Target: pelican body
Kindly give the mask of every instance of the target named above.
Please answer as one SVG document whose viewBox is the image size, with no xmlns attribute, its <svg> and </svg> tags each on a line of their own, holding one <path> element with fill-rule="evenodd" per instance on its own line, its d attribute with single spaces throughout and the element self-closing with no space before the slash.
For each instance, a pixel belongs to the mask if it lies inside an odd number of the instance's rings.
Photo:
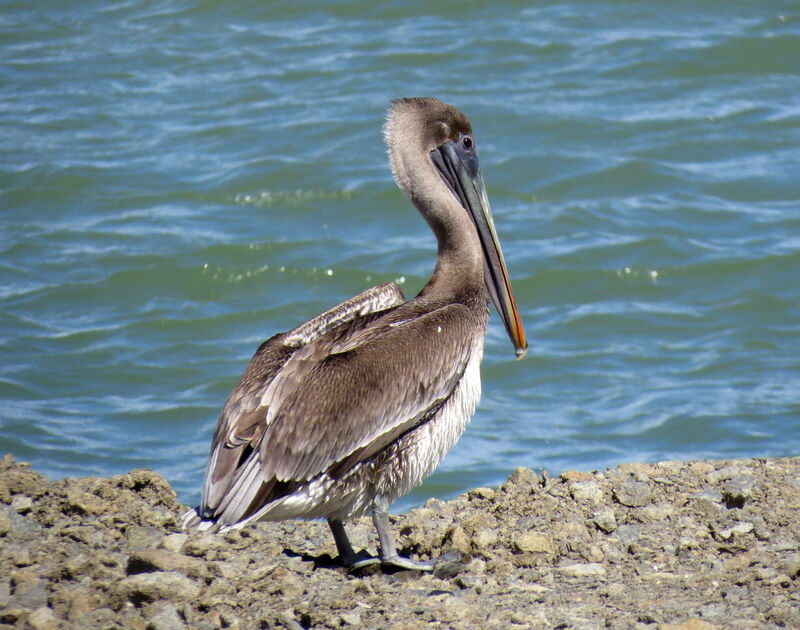
<svg viewBox="0 0 800 630">
<path fill-rule="evenodd" d="M 435 273 L 417 297 L 407 302 L 394 282 L 373 287 L 285 333 L 275 335 L 260 346 L 224 406 L 214 434 L 199 508 L 186 513 L 184 528 L 227 530 L 261 519 L 327 518 L 342 562 L 351 569 L 375 562 L 412 569 L 430 569 L 432 564 L 398 556 L 388 521 L 388 506 L 430 475 L 462 434 L 480 399 L 480 368 L 489 315 L 488 290 L 520 359 L 528 350 L 484 187 L 470 122 L 458 109 L 432 98 L 410 98 L 393 101 L 384 130 L 392 170 L 398 186 L 431 227 L 439 243 Z M 380 558 L 370 558 L 352 549 L 343 524 L 370 511 L 379 537 Z"/>
</svg>

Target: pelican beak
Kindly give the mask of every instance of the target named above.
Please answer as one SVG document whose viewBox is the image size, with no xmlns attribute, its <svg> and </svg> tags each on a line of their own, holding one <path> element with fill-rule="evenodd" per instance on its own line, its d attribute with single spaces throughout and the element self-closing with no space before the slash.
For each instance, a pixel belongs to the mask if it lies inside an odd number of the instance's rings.
<svg viewBox="0 0 800 630">
<path fill-rule="evenodd" d="M 516 358 L 521 359 L 526 355 L 528 346 L 513 294 L 510 281 L 494 223 L 482 175 L 479 166 L 478 157 L 471 136 L 463 136 L 456 142 L 446 142 L 430 153 L 432 161 L 444 180 L 469 214 L 476 228 L 483 249 L 485 282 L 489 293 L 502 320 L 515 349 Z"/>
</svg>

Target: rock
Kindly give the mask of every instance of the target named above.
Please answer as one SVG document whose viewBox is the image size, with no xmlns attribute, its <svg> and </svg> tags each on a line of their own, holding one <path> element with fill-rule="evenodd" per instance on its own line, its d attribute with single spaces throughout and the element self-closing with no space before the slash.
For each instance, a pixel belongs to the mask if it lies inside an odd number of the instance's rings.
<svg viewBox="0 0 800 630">
<path fill-rule="evenodd" d="M 612 533 L 617 527 L 617 522 L 613 510 L 610 508 L 606 507 L 594 513 L 593 522 L 596 526 L 599 529 L 606 533 Z"/>
<path fill-rule="evenodd" d="M 52 609 L 51 609 L 46 606 L 42 606 L 31 613 L 28 617 L 28 624 L 35 630 L 58 630 L 60 624 Z"/>
<path fill-rule="evenodd" d="M 457 575 L 466 569 L 471 557 L 467 554 L 463 554 L 456 552 L 447 552 L 434 561 L 433 575 L 440 579 L 448 579 Z"/>
<path fill-rule="evenodd" d="M 0 536 L 5 536 L 11 529 L 11 521 L 8 517 L 3 514 L 0 514 Z"/>
<path fill-rule="evenodd" d="M 90 493 L 78 488 L 73 488 L 68 491 L 67 496 L 66 505 L 69 510 L 78 514 L 100 515 L 108 511 L 109 507 L 108 503 L 102 499 Z"/>
<path fill-rule="evenodd" d="M 726 541 L 731 539 L 735 534 L 740 536 L 749 533 L 753 530 L 753 523 L 742 522 L 735 526 L 719 531 L 719 537 Z"/>
<path fill-rule="evenodd" d="M 9 604 L 11 597 L 11 588 L 10 579 L 6 577 L 0 577 L 0 609 L 6 608 Z"/>
<path fill-rule="evenodd" d="M 194 578 L 205 578 L 210 576 L 205 562 L 201 559 L 187 556 L 163 549 L 146 549 L 134 552 L 128 560 L 127 571 L 128 575 L 157 571 L 175 571 Z"/>
<path fill-rule="evenodd" d="M 125 531 L 125 535 L 129 546 L 133 549 L 142 549 L 154 547 L 159 544 L 164 537 L 164 533 L 160 529 L 153 527 L 145 527 L 137 524 L 132 524 Z"/>
<path fill-rule="evenodd" d="M 661 521 L 666 520 L 675 514 L 675 508 L 672 504 L 666 503 L 662 503 L 657 505 L 648 505 L 641 508 L 641 517 L 648 521 Z"/>
<path fill-rule="evenodd" d="M 0 472 L 7 470 L 13 467 L 15 463 L 15 457 L 10 453 L 6 453 L 0 460 Z"/>
<path fill-rule="evenodd" d="M 523 532 L 513 537 L 513 546 L 517 551 L 525 553 L 541 553 L 551 555 L 555 554 L 556 547 L 553 538 L 548 535 L 535 532 Z"/>
<path fill-rule="evenodd" d="M 734 478 L 740 474 L 740 468 L 736 465 L 725 465 L 718 469 L 710 471 L 706 476 L 706 479 L 711 483 L 715 484 L 721 481 Z"/>
<path fill-rule="evenodd" d="M 755 477 L 748 475 L 738 475 L 726 481 L 723 485 L 721 494 L 726 505 L 729 509 L 734 508 L 742 508 L 752 495 L 752 490 L 755 483 Z"/>
<path fill-rule="evenodd" d="M 197 557 L 204 557 L 207 559 L 214 559 L 218 551 L 224 547 L 224 543 L 217 535 L 206 533 L 201 535 L 192 536 L 186 541 L 182 548 L 182 553 Z"/>
<path fill-rule="evenodd" d="M 575 501 L 580 502 L 600 503 L 603 498 L 603 492 L 595 481 L 579 481 L 569 484 L 570 494 Z"/>
<path fill-rule="evenodd" d="M 573 577 L 602 577 L 606 575 L 606 571 L 602 564 L 594 563 L 588 563 L 586 564 L 573 564 L 560 567 L 560 571 L 566 576 Z"/>
<path fill-rule="evenodd" d="M 710 623 L 699 618 L 693 618 L 681 623 L 673 624 L 669 623 L 660 625 L 660 630 L 719 630 L 718 626 Z"/>
<path fill-rule="evenodd" d="M 13 496 L 11 503 L 11 507 L 17 512 L 22 515 L 27 514 L 31 509 L 33 505 L 33 499 L 27 495 L 17 494 Z"/>
<path fill-rule="evenodd" d="M 511 474 L 508 478 L 506 483 L 507 483 L 518 488 L 518 489 L 531 488 L 540 484 L 541 478 L 536 472 L 528 468 L 518 467 Z"/>
<path fill-rule="evenodd" d="M 497 529 L 493 528 L 483 528 L 473 532 L 471 543 L 474 550 L 478 552 L 491 550 L 490 549 L 496 545 L 499 536 Z"/>
<path fill-rule="evenodd" d="M 780 562 L 780 569 L 793 580 L 800 577 L 800 554 L 796 553 L 783 558 Z"/>
<path fill-rule="evenodd" d="M 154 630 L 182 630 L 187 627 L 179 615 L 175 606 L 169 601 L 163 600 L 159 600 L 148 606 L 145 612 L 145 617 L 148 621 L 148 627 Z"/>
<path fill-rule="evenodd" d="M 568 482 L 584 482 L 593 480 L 593 475 L 591 473 L 572 470 L 567 471 L 563 472 L 558 477 L 563 481 Z"/>
<path fill-rule="evenodd" d="M 495 490 L 491 488 L 485 487 L 480 487 L 469 491 L 468 496 L 471 498 L 478 498 L 483 499 L 490 500 L 494 499 L 495 495 Z"/>
<path fill-rule="evenodd" d="M 627 550 L 641 539 L 641 526 L 625 524 L 619 526 L 613 533 L 612 538 L 618 540 Z"/>
<path fill-rule="evenodd" d="M 177 533 L 168 535 L 160 541 L 159 546 L 167 550 L 174 552 L 180 552 L 188 537 L 188 535 L 183 533 Z"/>
<path fill-rule="evenodd" d="M 651 491 L 648 483 L 635 481 L 627 481 L 614 489 L 613 494 L 614 499 L 619 503 L 628 507 L 640 507 L 648 504 L 651 499 Z"/>
<path fill-rule="evenodd" d="M 155 601 L 161 599 L 183 601 L 192 600 L 200 594 L 200 587 L 196 582 L 180 573 L 174 571 L 168 572 L 158 572 L 137 574 L 122 579 L 117 587 L 117 591 L 126 599 L 135 603 Z"/>
<path fill-rule="evenodd" d="M 471 543 L 464 530 L 459 524 L 451 529 L 447 537 L 449 541 L 449 546 L 452 550 L 464 553 L 469 553 L 471 550 Z"/>
</svg>

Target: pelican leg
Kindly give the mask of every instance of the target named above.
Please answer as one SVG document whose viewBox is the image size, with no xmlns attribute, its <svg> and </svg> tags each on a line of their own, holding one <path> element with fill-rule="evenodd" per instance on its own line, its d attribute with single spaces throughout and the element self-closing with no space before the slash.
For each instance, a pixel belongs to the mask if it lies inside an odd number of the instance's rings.
<svg viewBox="0 0 800 630">
<path fill-rule="evenodd" d="M 340 558 L 344 566 L 350 569 L 358 569 L 367 566 L 380 563 L 379 559 L 370 555 L 363 551 L 358 553 L 354 551 L 347 535 L 342 521 L 337 519 L 328 519 L 328 523 L 331 529 Z"/>
<path fill-rule="evenodd" d="M 376 496 L 373 500 L 373 521 L 379 537 L 380 553 L 380 561 L 382 565 L 405 569 L 425 571 L 432 571 L 434 561 L 422 562 L 403 557 L 397 553 L 395 543 L 391 531 L 388 512 L 389 502 L 384 496 Z"/>
</svg>

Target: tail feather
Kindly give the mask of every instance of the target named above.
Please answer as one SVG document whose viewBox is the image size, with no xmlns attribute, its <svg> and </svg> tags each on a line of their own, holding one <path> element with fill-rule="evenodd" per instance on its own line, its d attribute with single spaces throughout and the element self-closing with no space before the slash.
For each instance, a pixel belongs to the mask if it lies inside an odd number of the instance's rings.
<svg viewBox="0 0 800 630">
<path fill-rule="evenodd" d="M 194 530 L 202 532 L 206 531 L 215 532 L 219 530 L 219 525 L 214 519 L 203 519 L 199 513 L 197 508 L 186 511 L 182 518 L 182 530 Z"/>
</svg>

